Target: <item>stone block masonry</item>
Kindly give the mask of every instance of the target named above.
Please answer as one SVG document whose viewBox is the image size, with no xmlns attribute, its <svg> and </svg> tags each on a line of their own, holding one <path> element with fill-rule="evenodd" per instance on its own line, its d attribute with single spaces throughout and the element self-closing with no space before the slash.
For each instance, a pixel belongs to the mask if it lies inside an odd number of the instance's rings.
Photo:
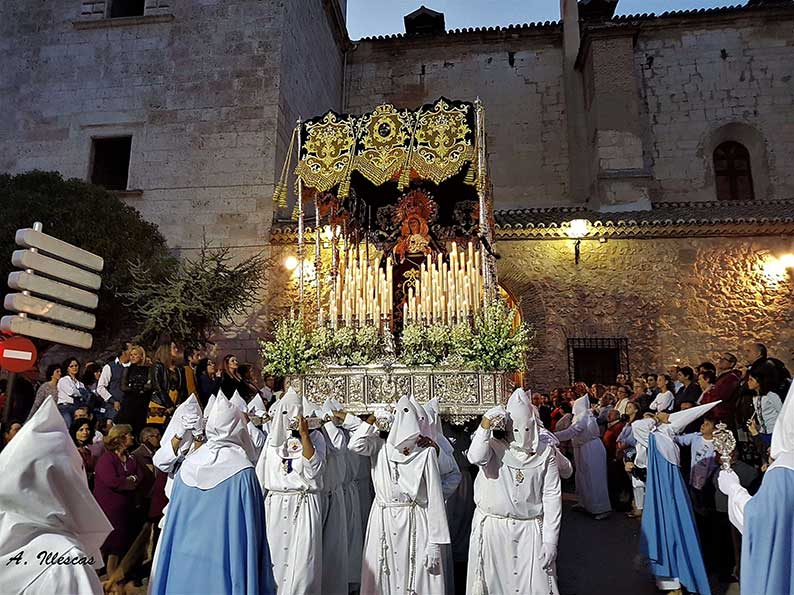
<svg viewBox="0 0 794 595">
<path fill-rule="evenodd" d="M 763 264 L 768 254 L 794 247 L 790 238 L 760 237 L 756 238 L 712 238 L 588 241 L 582 243 L 580 265 L 574 265 L 573 241 L 559 240 L 500 241 L 499 280 L 520 302 L 524 319 L 536 326 L 538 354 L 529 362 L 529 386 L 548 389 L 568 383 L 566 339 L 570 337 L 626 337 L 629 342 L 631 371 L 634 376 L 647 371 L 660 372 L 680 360 L 688 365 L 715 359 L 720 351 L 739 352 L 748 341 L 763 341 L 776 356 L 790 363 L 794 349 L 794 295 L 790 279 L 779 283 L 764 274 Z"/>
<path fill-rule="evenodd" d="M 473 101 L 479 96 L 485 104 L 490 168 L 497 208 L 511 208 L 568 204 L 568 150 L 563 82 L 563 60 L 560 31 L 552 28 L 549 32 L 483 33 L 463 33 L 446 36 L 442 39 L 428 38 L 360 41 L 348 57 L 345 110 L 352 113 L 363 113 L 384 102 L 411 108 L 433 101 L 440 96 Z"/>
<path fill-rule="evenodd" d="M 790 14 L 774 20 L 744 18 L 695 26 L 682 24 L 678 27 L 642 30 L 637 39 L 634 68 L 640 81 L 645 129 L 644 141 L 646 156 L 664 201 L 716 199 L 712 155 L 716 140 L 729 140 L 719 133 L 722 127 L 738 123 L 747 128 L 744 137 L 734 139 L 746 145 L 752 142 L 747 135 L 758 136 L 757 147 L 750 147 L 756 199 L 785 198 L 794 196 L 794 171 L 787 165 L 794 152 L 794 82 L 791 69 L 794 58 L 794 45 L 791 34 L 794 17 Z"/>
</svg>

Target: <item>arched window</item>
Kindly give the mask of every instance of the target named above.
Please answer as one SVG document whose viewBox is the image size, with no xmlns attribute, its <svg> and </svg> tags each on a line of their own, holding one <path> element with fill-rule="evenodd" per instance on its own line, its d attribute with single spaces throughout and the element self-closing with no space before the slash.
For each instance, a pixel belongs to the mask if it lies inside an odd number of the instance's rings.
<svg viewBox="0 0 794 595">
<path fill-rule="evenodd" d="M 717 194 L 718 200 L 754 200 L 754 195 L 749 152 L 745 146 L 735 141 L 726 141 L 717 146 L 713 155 Z"/>
</svg>

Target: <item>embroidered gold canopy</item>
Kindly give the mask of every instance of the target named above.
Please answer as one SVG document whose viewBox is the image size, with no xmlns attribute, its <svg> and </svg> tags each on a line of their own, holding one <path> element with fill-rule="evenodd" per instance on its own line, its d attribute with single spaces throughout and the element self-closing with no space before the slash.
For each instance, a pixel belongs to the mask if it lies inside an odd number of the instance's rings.
<svg viewBox="0 0 794 595">
<path fill-rule="evenodd" d="M 380 186 L 390 181 L 397 181 L 399 190 L 407 188 L 412 180 L 421 179 L 440 184 L 466 169 L 464 182 L 473 186 L 476 181 L 476 106 L 472 103 L 443 98 L 414 110 L 399 109 L 389 104 L 381 105 L 371 112 L 360 116 L 336 113 L 332 111 L 302 123 L 297 132 L 300 136 L 298 162 L 295 173 L 309 193 L 333 192 L 341 200 L 349 196 L 352 175 L 359 174 L 373 185 Z M 286 185 L 281 183 L 278 192 L 285 194 Z M 281 197 L 276 196 L 278 203 L 286 202 Z M 285 165 L 283 173 L 288 171 L 289 165 Z"/>
</svg>

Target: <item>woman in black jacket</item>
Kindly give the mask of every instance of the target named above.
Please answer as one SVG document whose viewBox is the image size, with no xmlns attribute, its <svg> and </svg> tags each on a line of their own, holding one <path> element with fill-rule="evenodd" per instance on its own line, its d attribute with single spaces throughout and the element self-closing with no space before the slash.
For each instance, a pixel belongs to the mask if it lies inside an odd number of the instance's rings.
<svg viewBox="0 0 794 595">
<path fill-rule="evenodd" d="M 227 398 L 231 398 L 236 390 L 242 397 L 244 390 L 242 387 L 243 380 L 239 371 L 239 362 L 236 356 L 232 354 L 227 354 L 223 359 L 221 367 L 221 389 Z"/>
<path fill-rule="evenodd" d="M 130 365 L 124 369 L 122 377 L 122 390 L 124 394 L 123 403 L 115 422 L 119 424 L 128 424 L 132 426 L 134 435 L 138 435 L 147 422 L 149 405 L 153 391 L 153 379 L 152 368 L 145 365 L 145 350 L 140 346 L 134 345 L 129 348 Z"/>
<path fill-rule="evenodd" d="M 207 405 L 210 397 L 218 392 L 220 385 L 220 379 L 216 373 L 216 369 L 215 362 L 208 358 L 202 358 L 196 366 L 196 383 L 198 394 L 198 398 L 203 410 Z"/>
<path fill-rule="evenodd" d="M 187 398 L 186 387 L 183 370 L 176 365 L 183 360 L 182 351 L 176 343 L 170 341 L 161 344 L 155 353 L 154 358 L 152 394 L 152 400 L 165 409 L 165 414 L 170 415 L 175 410 L 176 406 Z"/>
</svg>

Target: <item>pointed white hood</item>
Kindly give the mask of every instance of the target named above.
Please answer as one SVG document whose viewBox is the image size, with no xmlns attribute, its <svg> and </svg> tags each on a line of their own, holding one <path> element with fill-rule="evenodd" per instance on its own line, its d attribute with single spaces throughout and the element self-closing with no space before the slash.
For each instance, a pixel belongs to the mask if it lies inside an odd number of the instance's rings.
<svg viewBox="0 0 794 595">
<path fill-rule="evenodd" d="M 2 583 L 7 592 L 17 593 L 25 589 L 46 567 L 34 572 L 29 565 L 5 565 L 10 557 L 24 550 L 36 565 L 35 552 L 63 546 L 65 539 L 88 556 L 93 556 L 97 569 L 103 565 L 99 548 L 113 528 L 94 498 L 88 486 L 82 459 L 69 435 L 63 419 L 52 397 L 48 397 L 0 454 L 0 552 Z"/>
<path fill-rule="evenodd" d="M 252 456 L 255 460 L 255 452 L 250 435 L 246 427 L 246 422 L 240 410 L 227 399 L 219 397 L 216 401 L 207 423 L 206 430 L 207 442 L 184 461 L 179 471 L 179 476 L 186 485 L 204 490 L 211 489 L 244 469 L 253 467 Z"/>
<path fill-rule="evenodd" d="M 204 409 L 203 414 L 203 418 L 206 420 L 209 416 L 217 398 L 214 394 L 209 397 L 207 405 Z"/>
<path fill-rule="evenodd" d="M 680 466 L 680 449 L 675 442 L 675 435 L 679 434 L 691 423 L 722 402 L 717 400 L 716 402 L 710 403 L 674 413 L 669 416 L 668 423 L 657 424 L 654 430 L 656 437 L 657 435 L 656 445 L 659 452 L 667 461 L 677 466 Z"/>
<path fill-rule="evenodd" d="M 786 467 L 794 471 L 794 384 L 793 382 L 779 414 L 773 431 L 770 454 L 774 461 L 772 467 Z"/>
<path fill-rule="evenodd" d="M 507 466 L 513 468 L 522 468 L 530 465 L 539 449 L 539 430 L 537 414 L 524 389 L 518 388 L 512 394 L 506 407 L 509 417 L 507 428 L 507 437 L 509 441 L 509 445 L 502 459 Z"/>
<path fill-rule="evenodd" d="M 721 403 L 721 401 L 717 401 L 693 407 L 670 414 L 669 419 L 669 424 L 674 433 L 680 434 L 693 422 Z"/>
<path fill-rule="evenodd" d="M 264 417 L 267 412 L 267 407 L 264 402 L 260 394 L 256 394 L 248 404 L 247 408 L 247 412 L 258 417 Z"/>
<path fill-rule="evenodd" d="M 276 406 L 271 424 L 271 430 L 268 439 L 268 445 L 275 447 L 284 447 L 291 435 L 291 431 L 289 427 L 290 421 L 300 416 L 304 415 L 303 400 L 293 388 L 289 388 L 283 397 L 277 402 Z"/>
<path fill-rule="evenodd" d="M 442 422 L 440 414 L 440 404 L 437 398 L 433 398 L 424 405 L 424 409 L 427 417 L 427 421 L 430 432 L 430 437 L 438 444 L 441 449 L 451 455 L 454 453 L 454 448 L 448 438 L 444 435 Z"/>
<path fill-rule="evenodd" d="M 592 416 L 589 396 L 586 394 L 575 400 L 572 409 L 573 418 L 572 423 L 574 423 L 589 416 Z"/>
<path fill-rule="evenodd" d="M 245 413 L 247 410 L 247 404 L 241 396 L 237 390 L 235 390 L 233 396 L 229 400 L 230 403 L 236 407 L 242 412 Z"/>
<path fill-rule="evenodd" d="M 405 462 L 417 451 L 416 442 L 421 434 L 418 414 L 408 395 L 403 397 L 397 402 L 394 420 L 386 443 L 388 459 L 398 463 Z"/>
</svg>

